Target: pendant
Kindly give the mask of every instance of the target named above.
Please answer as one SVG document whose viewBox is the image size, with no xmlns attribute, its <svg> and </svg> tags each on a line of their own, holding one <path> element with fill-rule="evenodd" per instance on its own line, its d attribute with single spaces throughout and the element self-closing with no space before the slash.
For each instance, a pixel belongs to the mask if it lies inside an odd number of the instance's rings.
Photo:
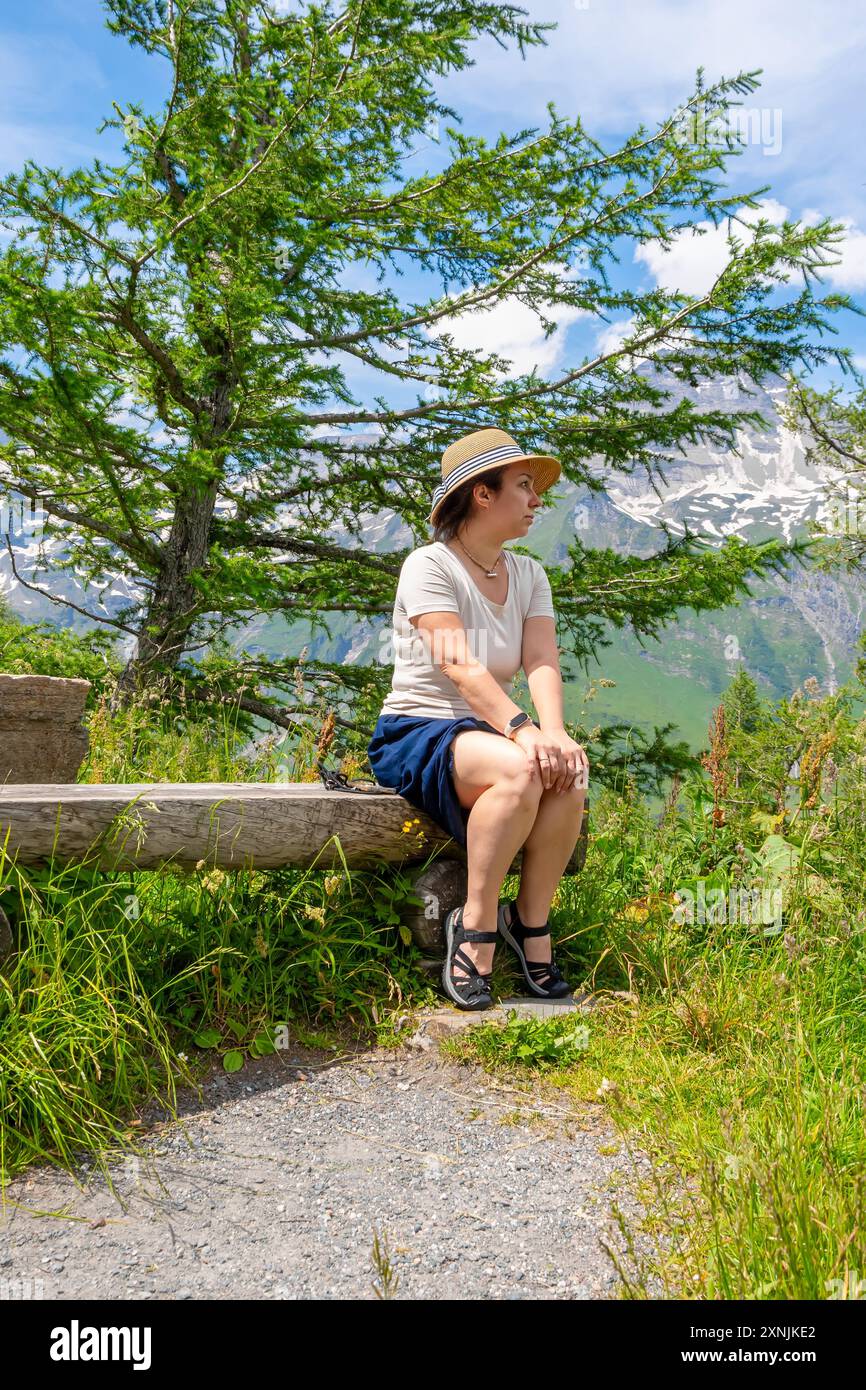
<svg viewBox="0 0 866 1390">
<path fill-rule="evenodd" d="M 498 571 L 495 570 L 486 572 L 487 577 L 498 577 Z"/>
</svg>

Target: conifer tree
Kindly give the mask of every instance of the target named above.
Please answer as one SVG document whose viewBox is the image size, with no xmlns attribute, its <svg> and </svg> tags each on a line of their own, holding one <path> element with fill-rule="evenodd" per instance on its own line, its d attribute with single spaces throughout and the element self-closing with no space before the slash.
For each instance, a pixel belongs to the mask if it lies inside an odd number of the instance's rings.
<svg viewBox="0 0 866 1390">
<path fill-rule="evenodd" d="M 321 631 L 331 613 L 388 621 L 403 553 L 379 554 L 363 539 L 361 516 L 396 509 L 419 545 L 430 540 L 426 518 L 443 448 L 456 437 L 490 423 L 508 429 L 526 449 L 555 452 L 571 482 L 591 482 L 590 462 L 602 458 L 611 472 L 657 474 L 687 446 L 729 447 L 759 412 L 707 409 L 687 397 L 672 404 L 662 380 L 693 386 L 736 373 L 755 380 L 841 356 L 826 344 L 827 315 L 850 305 L 845 295 L 816 296 L 816 277 L 843 231 L 831 222 L 774 224 L 760 213 L 762 192 L 733 192 L 724 179 L 740 138 L 724 127 L 730 108 L 759 85 L 756 71 L 705 85 L 702 72 L 681 108 L 608 148 L 551 103 L 544 128 L 519 128 L 490 140 L 463 130 L 435 84 L 472 63 L 473 44 L 488 37 L 523 51 L 545 42 L 548 28 L 512 5 L 476 0 L 303 0 L 286 11 L 260 0 L 106 0 L 109 29 L 169 71 L 168 95 L 160 110 L 118 101 L 104 125 L 123 132 L 123 158 L 67 171 L 27 163 L 0 181 L 0 219 L 10 234 L 0 254 L 0 465 L 8 489 L 39 501 L 49 518 L 44 538 L 62 540 L 68 562 L 87 582 L 103 586 L 121 576 L 139 596 L 110 616 L 80 605 L 89 618 L 136 637 L 120 694 L 161 682 L 203 702 L 238 698 L 241 709 L 291 728 L 309 717 L 295 682 L 302 653 L 233 652 L 219 635 L 256 615 L 302 619 Z M 565 649 L 585 663 L 612 625 L 657 636 L 682 608 L 719 609 L 805 553 L 802 542 L 726 540 L 719 549 L 688 532 L 645 559 L 572 543 L 566 566 L 549 570 Z M 533 308 L 550 331 L 564 314 L 630 318 L 626 339 L 550 372 L 511 373 L 500 355 L 462 350 L 445 327 L 452 316 L 490 308 L 506 299 Z M 675 235 L 702 221 L 727 226 L 729 259 L 705 294 L 617 287 L 612 270 L 624 247 L 671 247 Z M 375 711 L 391 673 L 383 667 L 304 662 L 305 687 L 360 732 L 353 707 Z M 437 130 L 437 168 L 407 173 L 405 158 L 429 131 Z M 400 294 L 405 269 L 424 273 L 426 288 Z M 362 366 L 373 386 L 352 384 L 350 369 Z"/>
<path fill-rule="evenodd" d="M 725 708 L 726 726 L 729 732 L 740 729 L 747 733 L 754 733 L 760 725 L 764 704 L 759 694 L 757 684 L 743 665 L 742 665 L 731 681 L 721 700 Z"/>
</svg>

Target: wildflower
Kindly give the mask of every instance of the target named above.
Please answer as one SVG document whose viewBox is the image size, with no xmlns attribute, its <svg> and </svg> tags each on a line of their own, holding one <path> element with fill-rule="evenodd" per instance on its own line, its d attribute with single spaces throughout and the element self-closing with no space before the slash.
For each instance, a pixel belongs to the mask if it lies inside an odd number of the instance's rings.
<svg viewBox="0 0 866 1390">
<path fill-rule="evenodd" d="M 325 909 L 320 906 L 314 906 L 310 904 L 305 904 L 304 909 L 306 915 L 319 923 L 323 927 L 325 923 Z"/>
<path fill-rule="evenodd" d="M 320 732 L 315 751 L 315 755 L 317 760 L 323 757 L 327 752 L 335 736 L 335 719 L 333 711 L 329 711 L 324 721 Z"/>
<path fill-rule="evenodd" d="M 608 1096 L 614 1098 L 619 1097 L 620 1093 L 618 1085 L 607 1078 L 603 1076 L 601 1084 L 595 1093 L 601 1100 Z"/>
<path fill-rule="evenodd" d="M 700 760 L 703 766 L 710 774 L 713 792 L 713 824 L 714 828 L 725 824 L 725 810 L 722 804 L 727 794 L 727 760 L 729 750 L 724 705 L 719 705 L 714 712 L 709 731 L 709 753 L 702 756 Z"/>
<path fill-rule="evenodd" d="M 340 885 L 342 877 L 340 874 L 332 876 L 325 877 L 324 884 L 325 890 L 328 896 L 332 895 Z"/>
<path fill-rule="evenodd" d="M 177 1054 L 178 1060 L 185 1063 L 189 1060 L 186 1053 L 181 1051 Z"/>
</svg>

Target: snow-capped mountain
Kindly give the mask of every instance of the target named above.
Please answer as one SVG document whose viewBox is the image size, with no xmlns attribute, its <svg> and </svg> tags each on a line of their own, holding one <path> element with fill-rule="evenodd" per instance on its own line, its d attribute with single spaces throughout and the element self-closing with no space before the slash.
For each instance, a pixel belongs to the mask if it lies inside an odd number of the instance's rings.
<svg viewBox="0 0 866 1390">
<path fill-rule="evenodd" d="M 789 540 L 803 531 L 806 520 L 820 520 L 825 513 L 824 498 L 826 482 L 815 467 L 807 462 L 804 438 L 781 424 L 778 412 L 785 395 L 785 384 L 764 389 L 753 387 L 748 395 L 739 379 L 733 378 L 700 386 L 691 394 L 702 409 L 760 410 L 771 426 L 767 434 L 748 427 L 737 429 L 735 449 L 719 452 L 705 446 L 688 450 L 685 459 L 663 464 L 664 480 L 656 479 L 654 488 L 644 470 L 630 476 L 608 475 L 607 494 L 614 508 L 637 522 L 654 528 L 665 520 L 673 531 L 682 533 L 686 520 L 690 529 L 721 540 L 732 534 L 754 541 L 773 534 Z"/>
</svg>

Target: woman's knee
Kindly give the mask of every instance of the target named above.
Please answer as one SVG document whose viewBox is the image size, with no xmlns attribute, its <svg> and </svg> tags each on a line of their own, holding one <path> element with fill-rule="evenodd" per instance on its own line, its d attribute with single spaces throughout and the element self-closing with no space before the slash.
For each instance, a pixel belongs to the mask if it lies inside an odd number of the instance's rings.
<svg viewBox="0 0 866 1390">
<path fill-rule="evenodd" d="M 550 816 L 560 817 L 564 820 L 573 822 L 576 838 L 580 833 L 585 812 L 586 788 L 573 786 L 559 793 L 552 788 L 545 789 L 542 795 L 540 806 L 545 808 L 545 821 Z"/>
<path fill-rule="evenodd" d="M 537 800 L 542 790 L 538 769 L 532 765 L 523 750 L 511 742 L 492 734 L 474 730 L 461 732 L 452 740 L 454 781 L 460 800 L 472 804 L 483 791 L 495 785 L 512 789 L 521 800 Z"/>
<path fill-rule="evenodd" d="M 538 806 L 544 791 L 539 770 L 521 753 L 516 760 L 508 759 L 496 781 L 522 805 L 531 804 Z"/>
</svg>

